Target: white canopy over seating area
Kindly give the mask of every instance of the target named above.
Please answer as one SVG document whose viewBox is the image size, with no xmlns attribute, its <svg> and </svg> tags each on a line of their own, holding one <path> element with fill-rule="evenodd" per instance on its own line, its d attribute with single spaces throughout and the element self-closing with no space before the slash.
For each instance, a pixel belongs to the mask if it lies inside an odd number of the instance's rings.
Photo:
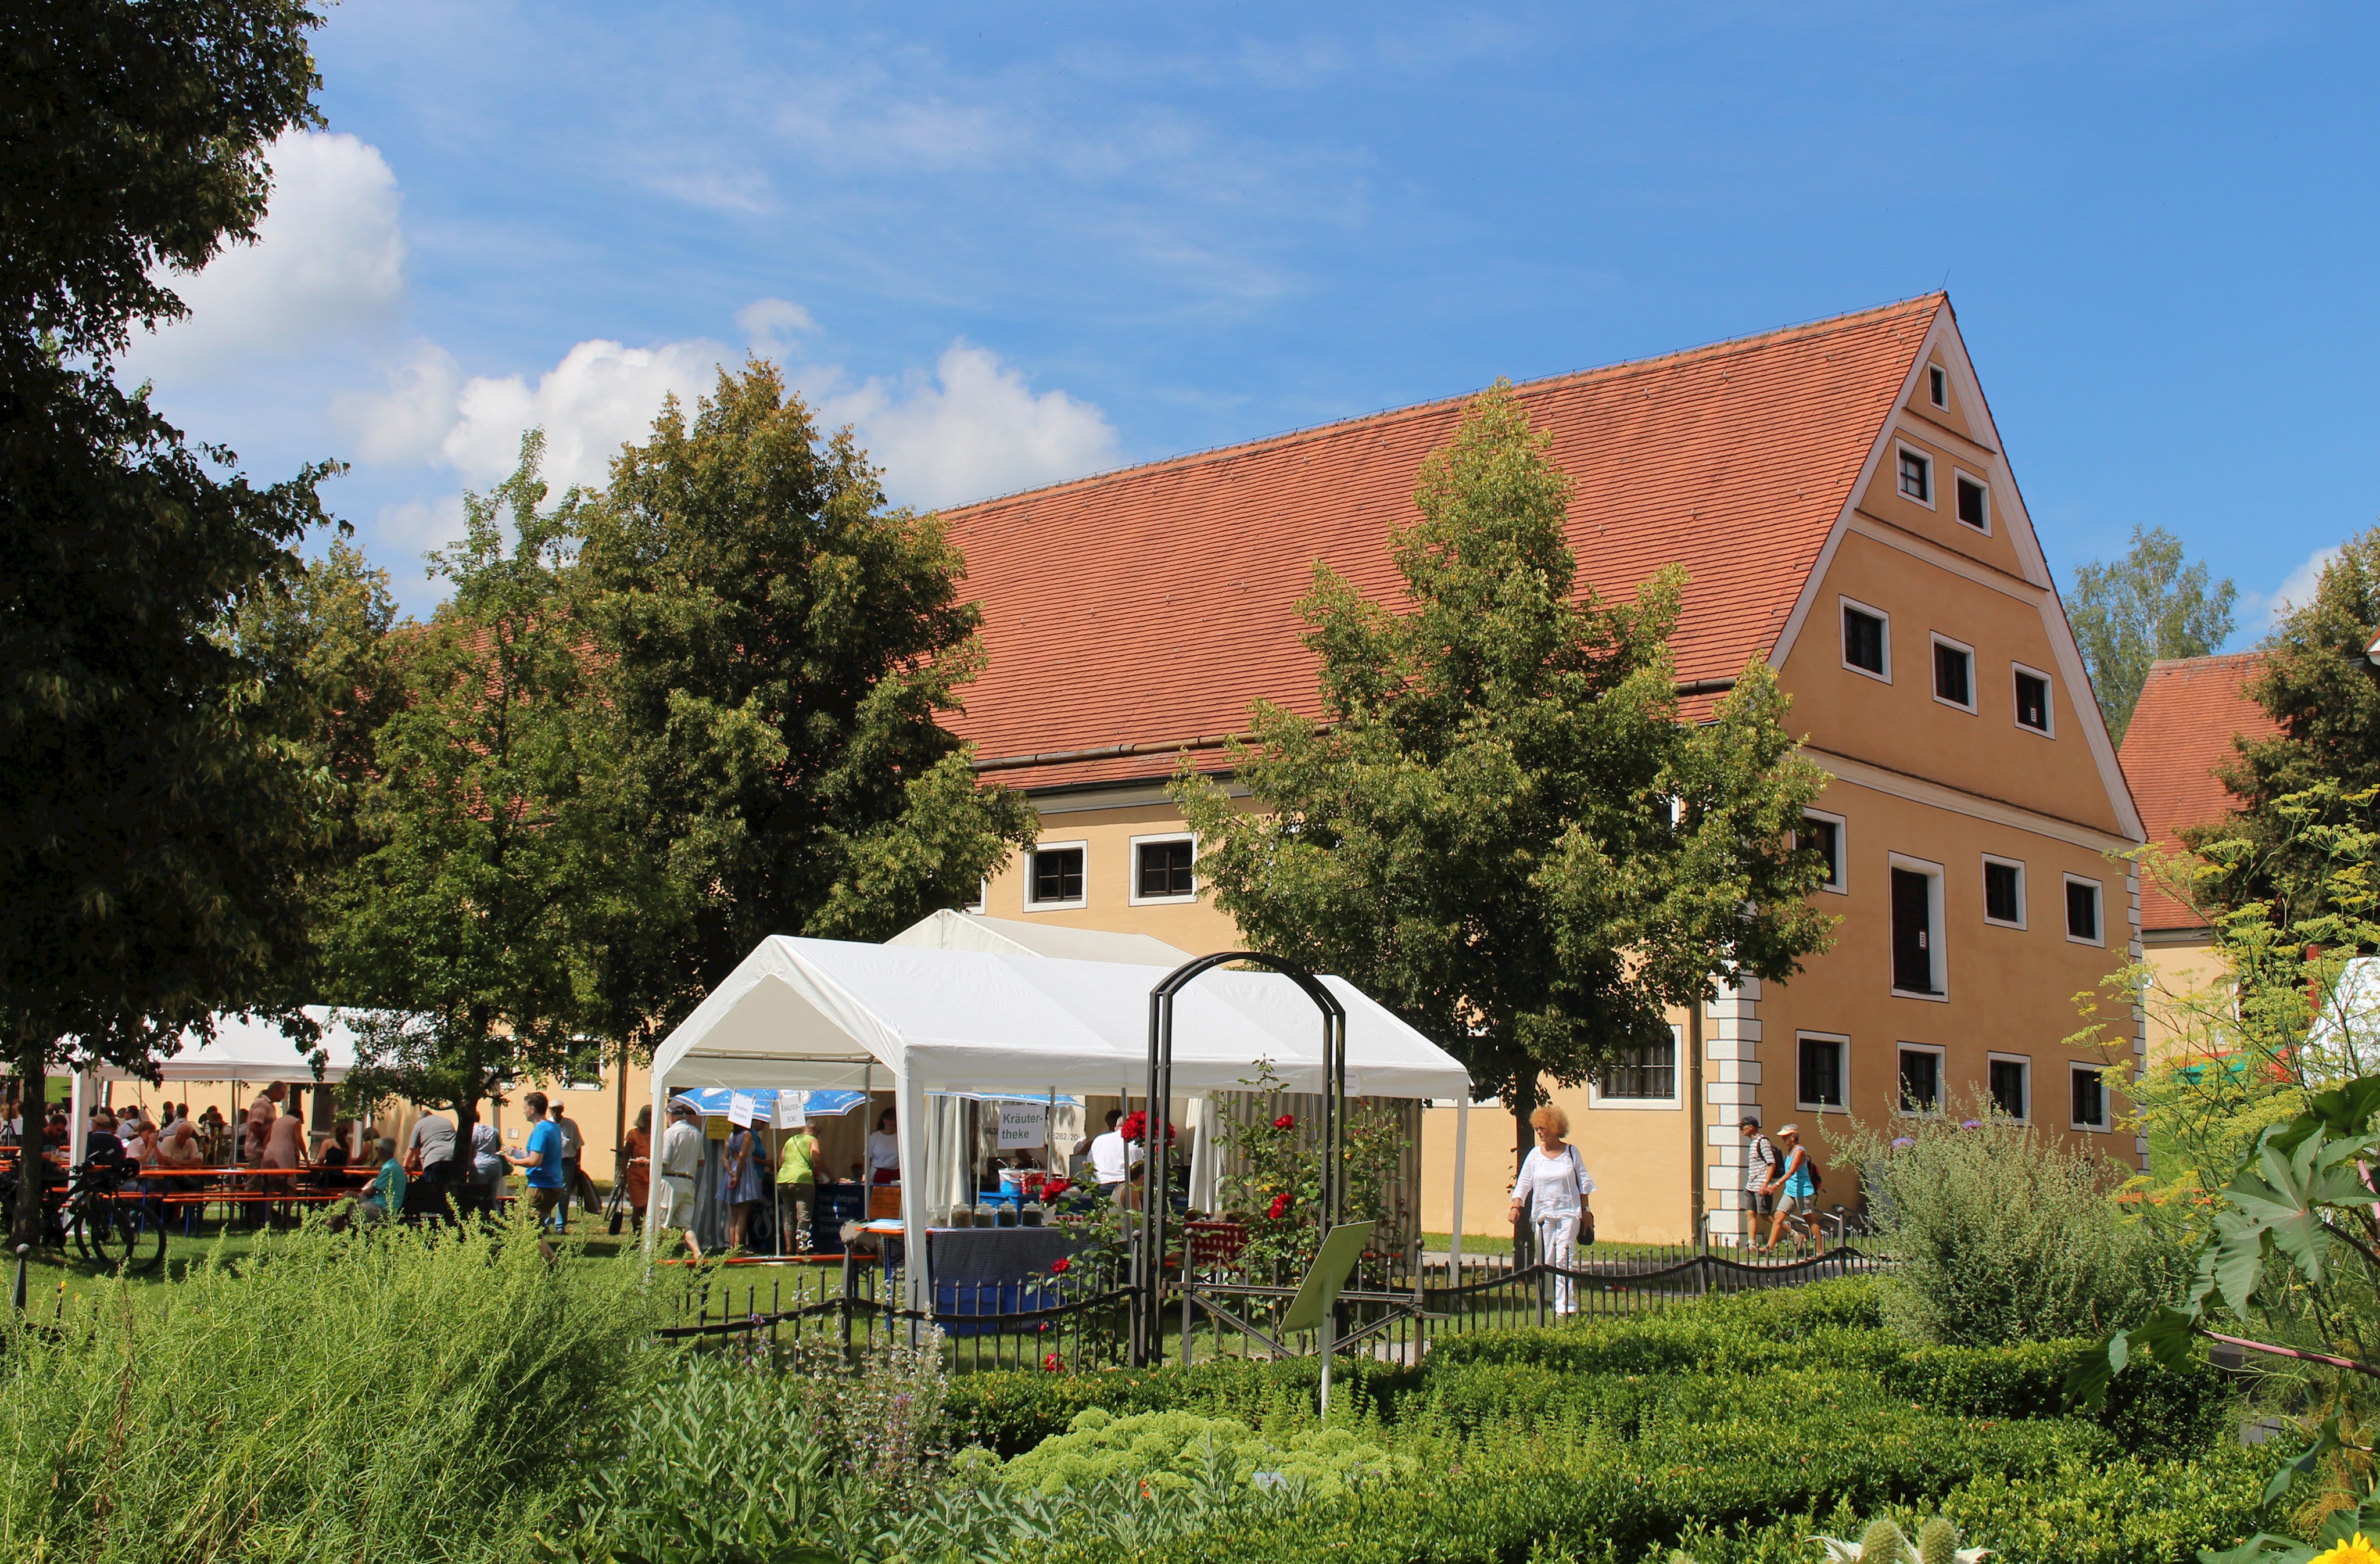
<svg viewBox="0 0 2380 1564">
<path fill-rule="evenodd" d="M 902 1184 L 917 1190 L 926 1168 L 927 1097 L 965 1093 L 1038 1097 L 1051 1092 L 1132 1092 L 1146 1079 L 1150 991 L 1176 964 L 1148 965 L 915 943 L 877 945 L 778 936 L 763 941 L 659 1048 L 652 1071 L 656 1123 L 673 1093 L 693 1087 L 796 1087 L 868 1090 L 887 1084 L 895 1094 Z M 1326 1092 L 1320 1017 L 1312 1000 L 1285 976 L 1226 969 L 1203 976 L 1176 1000 L 1172 1082 L 1176 1092 L 1200 1094 L 1241 1088 L 1265 1063 L 1287 1091 Z M 1466 1097 L 1471 1084 L 1462 1066 L 1429 1040 L 1342 979 L 1323 978 L 1347 1012 L 1347 1091 L 1352 1095 L 1423 1097 Z M 924 1200 L 905 1197 L 902 1205 L 911 1307 L 928 1307 Z M 952 943 L 978 941 L 964 926 L 946 929 Z"/>
</svg>

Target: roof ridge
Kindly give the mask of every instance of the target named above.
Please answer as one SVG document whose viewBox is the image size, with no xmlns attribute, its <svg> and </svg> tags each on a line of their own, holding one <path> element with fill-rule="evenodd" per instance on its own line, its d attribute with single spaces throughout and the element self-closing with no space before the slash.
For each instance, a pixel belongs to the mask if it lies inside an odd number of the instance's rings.
<svg viewBox="0 0 2380 1564">
<path fill-rule="evenodd" d="M 2252 648 L 2228 653 L 2215 653 L 2191 658 L 2163 658 L 2153 660 L 2150 670 L 2152 673 L 2162 668 L 2189 668 L 2247 661 L 2260 660 L 2266 655 L 2265 649 Z"/>
<path fill-rule="evenodd" d="M 1302 427 L 989 496 L 957 505 L 937 508 L 934 514 L 946 516 L 1033 495 L 1056 493 L 1080 486 L 1103 482 L 1129 474 L 1192 467 L 1317 438 L 1363 425 L 1412 418 L 1471 400 L 1480 392 L 1471 391 Z M 1515 393 L 1529 393 L 1602 377 L 1616 377 L 1742 351 L 1790 338 L 1813 337 L 1849 328 L 1926 302 L 1937 309 L 1947 303 L 1947 291 L 1937 289 L 1837 315 L 1818 318 L 1662 354 L 1597 365 L 1514 383 Z"/>
</svg>

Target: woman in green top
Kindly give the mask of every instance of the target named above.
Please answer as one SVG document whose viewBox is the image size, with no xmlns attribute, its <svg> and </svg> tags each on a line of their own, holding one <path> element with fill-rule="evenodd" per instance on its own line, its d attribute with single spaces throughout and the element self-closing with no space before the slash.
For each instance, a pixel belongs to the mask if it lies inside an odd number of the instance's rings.
<svg viewBox="0 0 2380 1564">
<path fill-rule="evenodd" d="M 817 1182 L 816 1163 L 822 1148 L 805 1124 L 791 1131 L 781 1149 L 777 1182 L 780 1248 L 797 1254 L 808 1253 L 812 1247 L 810 1223 Z"/>
</svg>

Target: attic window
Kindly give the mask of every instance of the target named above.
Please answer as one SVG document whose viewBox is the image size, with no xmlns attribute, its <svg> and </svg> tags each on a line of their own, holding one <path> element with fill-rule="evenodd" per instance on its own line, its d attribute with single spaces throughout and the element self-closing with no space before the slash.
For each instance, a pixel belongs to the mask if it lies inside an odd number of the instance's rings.
<svg viewBox="0 0 2380 1564">
<path fill-rule="evenodd" d="M 2050 684 L 2048 676 L 2019 666 L 2014 671 L 2014 691 L 2015 719 L 2017 725 L 2045 735 L 2051 734 L 2050 699 Z"/>
<path fill-rule="evenodd" d="M 1930 456 L 1904 446 L 1899 449 L 1898 459 L 1899 489 L 1901 495 L 1931 507 L 1933 502 Z"/>
<path fill-rule="evenodd" d="M 1947 409 L 1947 372 L 1940 365 L 1928 366 L 1928 388 L 1929 399 L 1934 406 Z"/>
<path fill-rule="evenodd" d="M 1958 521 L 1982 531 L 1989 532 L 1988 492 L 1985 484 L 1960 473 L 1955 479 L 1956 500 L 1955 512 Z"/>
</svg>

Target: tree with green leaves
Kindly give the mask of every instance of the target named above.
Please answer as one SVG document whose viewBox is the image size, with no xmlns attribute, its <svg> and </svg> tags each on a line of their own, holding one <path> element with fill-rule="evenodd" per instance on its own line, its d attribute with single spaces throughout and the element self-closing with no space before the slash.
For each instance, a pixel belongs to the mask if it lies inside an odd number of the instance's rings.
<svg viewBox="0 0 2380 1564">
<path fill-rule="evenodd" d="M 12 6 L 0 20 L 0 726 L 9 763 L 0 770 L 0 1023 L 9 1063 L 29 1096 L 27 1160 L 41 1151 L 42 1075 L 69 1054 L 143 1070 L 188 1027 L 206 1031 L 221 1010 L 280 1011 L 305 940 L 293 868 L 311 847 L 317 802 L 264 697 L 271 673 L 232 633 L 241 606 L 298 569 L 294 544 L 322 517 L 314 490 L 323 467 L 261 490 L 234 474 L 232 452 L 187 447 L 181 434 L 112 375 L 132 331 L 185 314 L 170 278 L 200 268 L 227 243 L 253 240 L 270 188 L 268 144 L 285 130 L 319 122 L 307 33 L 319 18 L 295 0 L 59 0 Z M 40 1219 L 39 1180 L 24 1179 L 12 1223 L 19 1242 L 33 1238 Z"/>
<path fill-rule="evenodd" d="M 1201 871 L 1250 944 L 1340 975 L 1364 988 L 1467 1064 L 1478 1090 L 1506 1100 L 1523 1147 L 1544 1078 L 1572 1085 L 1632 1052 L 1671 1041 L 1668 1014 L 1744 977 L 1782 980 L 1828 942 L 1832 920 L 1808 904 L 1827 871 L 1793 833 L 1826 781 L 1784 727 L 1788 703 L 1765 662 L 1755 660 L 1706 722 L 1682 721 L 1669 642 L 1685 580 L 1665 570 L 1623 605 L 1581 592 L 1565 530 L 1572 488 L 1502 382 L 1474 402 L 1452 442 L 1424 463 L 1416 496 L 1419 517 L 1390 539 L 1407 601 L 1393 612 L 1320 564 L 1302 610 L 1320 664 L 1321 724 L 1264 701 L 1231 762 L 1249 807 L 1184 767 L 1172 793 L 1201 838 Z"/>
<path fill-rule="evenodd" d="M 602 912 L 612 903 L 656 897 L 661 873 L 613 829 L 618 765 L 567 576 L 580 493 L 573 489 L 550 509 L 539 471 L 542 435 L 525 436 L 519 469 L 490 493 L 466 495 L 466 537 L 430 557 L 453 594 L 426 624 L 392 636 L 385 654 L 395 693 L 375 733 L 357 818 L 364 850 L 333 890 L 322 939 L 338 1001 L 367 1008 L 349 1089 L 365 1099 L 387 1097 L 452 1106 L 467 1135 L 479 1102 L 516 1077 L 560 1078 L 585 1061 Z"/>
<path fill-rule="evenodd" d="M 2372 803 L 2380 783 L 2380 674 L 2365 653 L 2380 629 L 2380 527 L 2350 540 L 2323 569 L 2311 600 L 2285 613 L 2267 637 L 2260 668 L 2245 688 L 2281 730 L 2270 738 L 2240 742 L 2239 756 L 2221 774 L 2236 801 L 2237 818 L 2186 834 L 2193 845 L 2233 837 L 2253 844 L 2254 851 L 2234 855 L 2228 872 L 2207 882 L 2209 903 L 2230 909 L 2272 900 L 2282 922 L 2319 908 L 2330 872 L 2327 844 L 2305 832 L 2281 801 L 2311 797 L 2326 783 L 2336 784 L 2321 794 L 2335 824 L 2380 829 L 2380 809 Z"/>
<path fill-rule="evenodd" d="M 2067 612 L 2112 742 L 2120 745 L 2152 662 L 2158 660 L 2211 655 L 2232 632 L 2236 587 L 2228 577 L 2212 583 L 2204 562 L 2186 563 L 2182 542 L 2163 528 L 2134 528 L 2129 552 L 2117 560 L 2082 565 Z"/>
<path fill-rule="evenodd" d="M 586 508 L 579 583 L 600 655 L 601 709 L 616 727 L 622 823 L 674 887 L 670 914 L 629 905 L 601 987 L 610 1036 L 646 1041 L 681 1018 L 763 938 L 777 933 L 880 940 L 930 911 L 972 902 L 983 878 L 1035 833 L 1033 810 L 1013 791 L 978 785 L 966 746 L 941 722 L 981 663 L 978 610 L 958 595 L 963 564 L 934 517 L 887 507 L 877 476 L 847 430 L 827 436 L 772 366 L 757 361 L 720 381 L 689 418 L 671 401 L 645 441 L 615 457 L 607 491 Z"/>
</svg>

